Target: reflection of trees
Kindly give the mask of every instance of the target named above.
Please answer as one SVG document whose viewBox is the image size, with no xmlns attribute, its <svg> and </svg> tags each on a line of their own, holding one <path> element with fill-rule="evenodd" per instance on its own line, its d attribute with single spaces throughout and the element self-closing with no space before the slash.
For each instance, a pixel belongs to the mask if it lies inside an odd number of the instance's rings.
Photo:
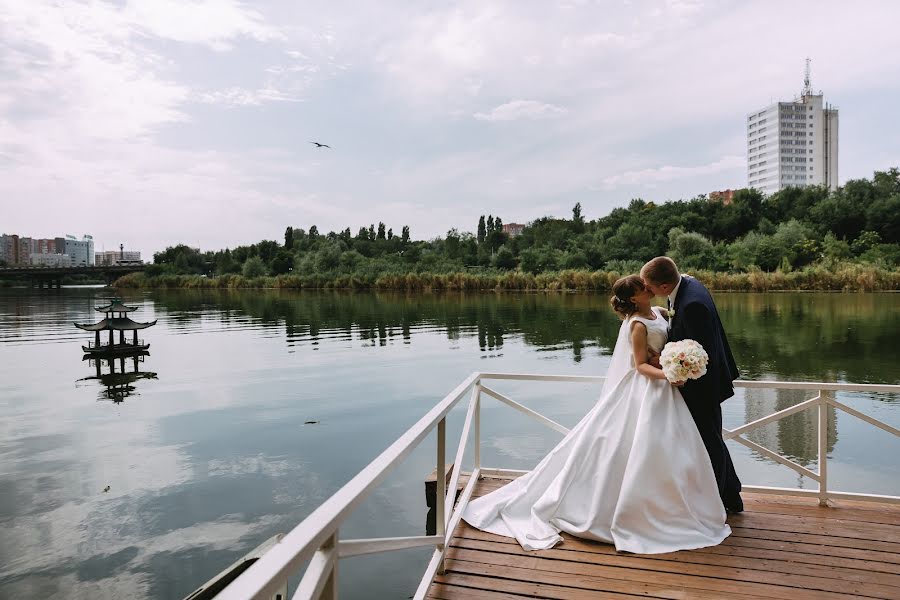
<svg viewBox="0 0 900 600">
<path fill-rule="evenodd" d="M 806 410 L 753 430 L 745 434 L 748 439 L 790 458 L 805 466 L 818 461 L 818 411 L 815 407 Z M 746 389 L 744 393 L 746 422 L 751 422 L 792 406 L 815 396 L 817 392 L 812 390 L 800 390 Z M 837 440 L 836 425 L 837 421 L 836 410 L 832 407 L 827 408 L 827 451 L 831 453 Z M 824 396 L 832 393 L 823 391 Z"/>
<path fill-rule="evenodd" d="M 177 313 L 181 322 L 207 314 L 214 305 L 224 321 L 244 319 L 248 315 L 264 324 L 284 325 L 289 345 L 328 338 L 355 339 L 381 346 L 398 337 L 408 343 L 416 330 L 440 330 L 452 341 L 464 335 L 476 336 L 482 351 L 502 348 L 505 336 L 520 335 L 528 344 L 544 348 L 572 348 L 576 361 L 580 360 L 583 347 L 595 346 L 609 350 L 616 339 L 620 322 L 608 307 L 606 297 L 583 294 L 476 294 L 410 295 L 393 293 L 291 292 L 188 292 L 180 290 L 176 292 L 158 292 L 156 300 L 171 313 Z"/>
<path fill-rule="evenodd" d="M 785 293 L 781 294 L 716 294 L 716 301 L 731 345 L 744 378 L 755 379 L 766 373 L 775 373 L 783 380 L 814 380 L 883 383 L 895 383 L 900 361 L 900 347 L 895 340 L 900 329 L 900 314 L 897 296 L 888 294 L 853 294 Z"/>
<path fill-rule="evenodd" d="M 248 316 L 262 324 L 285 327 L 289 345 L 328 338 L 357 339 L 381 346 L 398 337 L 408 343 L 416 330 L 439 330 L 452 340 L 462 335 L 474 335 L 483 350 L 498 349 L 512 335 L 539 349 L 570 348 L 578 361 L 584 348 L 598 346 L 607 351 L 615 341 L 620 322 L 608 307 L 606 295 L 537 293 L 427 294 L 264 291 L 203 291 L 177 290 L 154 292 L 155 300 L 181 322 L 217 315 L 224 323 L 246 320 Z M 899 296 L 888 294 L 847 294 L 791 293 L 774 294 L 720 293 L 715 298 L 743 378 L 754 379 L 770 372 L 785 380 L 844 380 L 856 382 L 895 382 L 900 355 L 900 347 L 894 340 L 900 328 Z"/>
</svg>

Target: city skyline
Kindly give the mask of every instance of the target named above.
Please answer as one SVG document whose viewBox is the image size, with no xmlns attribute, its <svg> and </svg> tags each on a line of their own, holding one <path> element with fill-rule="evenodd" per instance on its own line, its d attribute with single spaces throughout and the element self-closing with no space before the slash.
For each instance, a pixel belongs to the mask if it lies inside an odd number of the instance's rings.
<svg viewBox="0 0 900 600">
<path fill-rule="evenodd" d="M 568 1 L 554 6 L 499 2 L 433 7 L 370 3 L 297 5 L 277 0 L 252 4 L 238 1 L 26 4 L 0 0 L 0 226 L 8 232 L 86 231 L 149 256 L 174 243 L 211 250 L 280 238 L 286 226 L 340 231 L 382 221 L 397 230 L 408 224 L 414 239 L 429 239 L 454 228 L 473 231 L 479 214 L 494 214 L 521 224 L 542 216 L 569 217 L 576 201 L 591 220 L 637 197 L 663 202 L 747 185 L 746 115 L 756 107 L 797 95 L 806 57 L 812 57 L 813 82 L 841 112 L 840 183 L 900 165 L 900 124 L 886 117 L 900 95 L 900 45 L 892 29 L 900 8 L 889 2 L 872 3 L 864 12 L 840 2 L 756 3 L 680 1 L 626 2 L 601 6 Z M 119 232 L 123 221 L 142 225 L 124 237 Z"/>
</svg>

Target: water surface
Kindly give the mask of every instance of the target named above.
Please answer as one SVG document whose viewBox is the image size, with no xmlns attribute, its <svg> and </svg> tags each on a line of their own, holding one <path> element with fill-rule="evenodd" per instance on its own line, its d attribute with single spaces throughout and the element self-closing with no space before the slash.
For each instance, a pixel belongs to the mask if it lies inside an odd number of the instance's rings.
<svg viewBox="0 0 900 600">
<path fill-rule="evenodd" d="M 0 584 L 0 598 L 180 598 L 271 535 L 289 530 L 345 483 L 472 371 L 603 374 L 619 325 L 603 296 L 570 294 L 426 295 L 264 292 L 151 292 L 127 296 L 136 320 L 160 320 L 142 335 L 152 346 L 142 362 L 115 365 L 138 374 L 110 379 L 82 358 L 81 345 L 92 337 L 71 325 L 99 318 L 94 310 L 110 293 L 101 289 L 26 290 L 0 289 Z M 893 294 L 719 294 L 716 299 L 744 379 L 897 383 L 900 378 L 900 296 Z M 829 413 L 829 477 L 833 488 L 900 495 L 900 441 L 848 415 Z M 418 535 L 425 532 L 424 477 L 435 467 L 433 435 L 357 511 L 340 533 L 343 538 Z M 483 465 L 529 469 L 559 440 L 559 435 L 488 398 L 483 401 Z M 417 550 L 341 561 L 342 598 L 406 598 L 412 594 L 429 552 Z M 596 396 L 596 385 L 500 383 L 497 389 L 569 427 L 587 412 Z M 754 431 L 749 438 L 816 469 L 816 416 L 810 411 Z M 736 426 L 811 397 L 809 393 L 753 390 L 724 403 L 726 426 Z M 737 468 L 745 483 L 815 488 L 812 483 L 730 441 Z M 900 409 L 896 395 L 846 394 L 840 400 L 895 426 L 900 426 Z M 458 438 L 463 412 L 452 412 L 447 439 Z"/>
</svg>

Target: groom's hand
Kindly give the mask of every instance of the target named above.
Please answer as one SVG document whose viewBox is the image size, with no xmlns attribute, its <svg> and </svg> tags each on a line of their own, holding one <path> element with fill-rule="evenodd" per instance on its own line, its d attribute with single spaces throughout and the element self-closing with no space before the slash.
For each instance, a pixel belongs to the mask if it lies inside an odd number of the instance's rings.
<svg viewBox="0 0 900 600">
<path fill-rule="evenodd" d="M 656 368 L 661 368 L 660 360 L 659 359 L 660 353 L 656 351 L 649 347 L 648 352 L 648 364 Z"/>
</svg>

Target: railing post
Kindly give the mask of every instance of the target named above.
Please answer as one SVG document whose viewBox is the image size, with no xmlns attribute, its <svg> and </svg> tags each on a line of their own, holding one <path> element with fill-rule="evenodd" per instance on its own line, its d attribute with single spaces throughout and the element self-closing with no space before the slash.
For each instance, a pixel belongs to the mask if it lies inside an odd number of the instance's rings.
<svg viewBox="0 0 900 600">
<path fill-rule="evenodd" d="M 338 530 L 335 530 L 331 537 L 321 546 L 322 550 L 332 550 L 334 553 L 333 561 L 330 572 L 318 600 L 337 600 L 338 596 L 338 590 L 337 575 L 339 559 L 338 556 Z"/>
<path fill-rule="evenodd" d="M 819 474 L 820 479 L 819 484 L 819 506 L 827 506 L 828 495 L 827 480 L 827 452 L 828 430 L 827 416 L 828 406 L 825 396 L 825 391 L 821 390 L 819 392 L 820 399 L 818 405 L 818 452 Z"/>
<path fill-rule="evenodd" d="M 474 446 L 474 466 L 473 471 L 481 468 L 481 460 L 480 451 L 481 447 L 480 424 L 480 409 L 481 387 L 480 381 L 475 383 L 476 390 L 475 407 L 473 420 Z"/>
<path fill-rule="evenodd" d="M 442 417 L 438 424 L 437 431 L 437 443 L 436 498 L 435 507 L 436 513 L 436 534 L 443 540 L 446 535 L 445 502 L 446 494 L 446 479 L 445 464 L 446 442 L 446 417 Z M 442 559 L 437 570 L 437 574 L 444 574 L 444 567 Z M 443 551 L 444 543 L 438 544 L 438 550 Z M 455 468 L 459 468 L 458 464 Z"/>
</svg>

